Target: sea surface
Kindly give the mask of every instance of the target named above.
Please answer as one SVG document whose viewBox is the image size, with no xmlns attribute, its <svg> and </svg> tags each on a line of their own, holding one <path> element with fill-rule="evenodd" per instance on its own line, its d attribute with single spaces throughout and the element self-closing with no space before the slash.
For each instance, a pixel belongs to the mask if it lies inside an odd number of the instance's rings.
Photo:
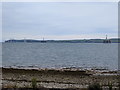
<svg viewBox="0 0 120 90">
<path fill-rule="evenodd" d="M 113 43 L 109 44 L 99 43 L 3 43 L 2 46 L 2 55 L 1 54 L 0 57 L 2 56 L 2 63 L 2 67 L 14 67 L 35 68 L 74 68 L 93 68 L 114 70 L 118 69 L 118 44 Z"/>
</svg>

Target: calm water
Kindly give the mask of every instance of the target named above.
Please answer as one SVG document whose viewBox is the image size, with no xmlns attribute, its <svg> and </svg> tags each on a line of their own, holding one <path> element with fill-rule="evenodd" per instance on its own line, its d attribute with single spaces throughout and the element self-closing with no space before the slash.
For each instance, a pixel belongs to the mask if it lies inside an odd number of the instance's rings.
<svg viewBox="0 0 120 90">
<path fill-rule="evenodd" d="M 27 67 L 31 67 L 48 68 L 54 68 L 71 67 L 75 67 L 80 68 L 78 67 L 89 68 L 105 68 L 113 70 L 118 68 L 118 45 L 116 44 L 107 44 L 99 43 L 101 44 L 91 43 L 92 44 L 86 43 L 87 44 L 83 43 L 3 43 L 2 49 L 2 59 L 3 67 L 8 66 L 14 66 L 18 67 L 20 66 Z"/>
</svg>

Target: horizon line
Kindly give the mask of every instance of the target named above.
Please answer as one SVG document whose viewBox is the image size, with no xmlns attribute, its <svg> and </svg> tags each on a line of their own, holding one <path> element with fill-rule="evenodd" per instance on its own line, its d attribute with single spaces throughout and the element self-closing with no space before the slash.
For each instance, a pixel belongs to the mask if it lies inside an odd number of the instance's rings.
<svg viewBox="0 0 120 90">
<path fill-rule="evenodd" d="M 107 39 L 105 38 L 83 38 L 79 39 L 81 38 L 71 39 L 45 39 L 44 37 L 44 40 L 83 40 L 87 39 L 85 40 L 90 39 Z M 18 39 L 13 38 L 4 40 L 1 41 L 12 40 L 43 40 L 43 38 L 41 39 L 29 38 L 24 38 Z M 107 38 L 110 39 L 120 39 L 120 37 L 114 37 L 112 38 Z"/>
</svg>

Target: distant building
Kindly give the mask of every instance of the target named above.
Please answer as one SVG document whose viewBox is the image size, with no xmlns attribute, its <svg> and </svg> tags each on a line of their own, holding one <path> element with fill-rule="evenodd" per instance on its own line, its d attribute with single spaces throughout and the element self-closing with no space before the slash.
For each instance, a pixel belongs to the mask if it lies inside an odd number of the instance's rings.
<svg viewBox="0 0 120 90">
<path fill-rule="evenodd" d="M 102 43 L 111 43 L 111 40 L 108 39 L 106 34 L 106 39 L 102 41 L 104 42 Z"/>
</svg>

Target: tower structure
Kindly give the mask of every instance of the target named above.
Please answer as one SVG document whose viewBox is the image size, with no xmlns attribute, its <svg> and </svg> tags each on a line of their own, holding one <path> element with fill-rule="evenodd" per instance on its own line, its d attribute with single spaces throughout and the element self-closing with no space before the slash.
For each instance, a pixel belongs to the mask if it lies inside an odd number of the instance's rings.
<svg viewBox="0 0 120 90">
<path fill-rule="evenodd" d="M 111 43 L 111 39 L 110 41 L 107 36 L 106 34 L 106 39 L 102 41 L 104 42 L 102 43 Z"/>
</svg>

